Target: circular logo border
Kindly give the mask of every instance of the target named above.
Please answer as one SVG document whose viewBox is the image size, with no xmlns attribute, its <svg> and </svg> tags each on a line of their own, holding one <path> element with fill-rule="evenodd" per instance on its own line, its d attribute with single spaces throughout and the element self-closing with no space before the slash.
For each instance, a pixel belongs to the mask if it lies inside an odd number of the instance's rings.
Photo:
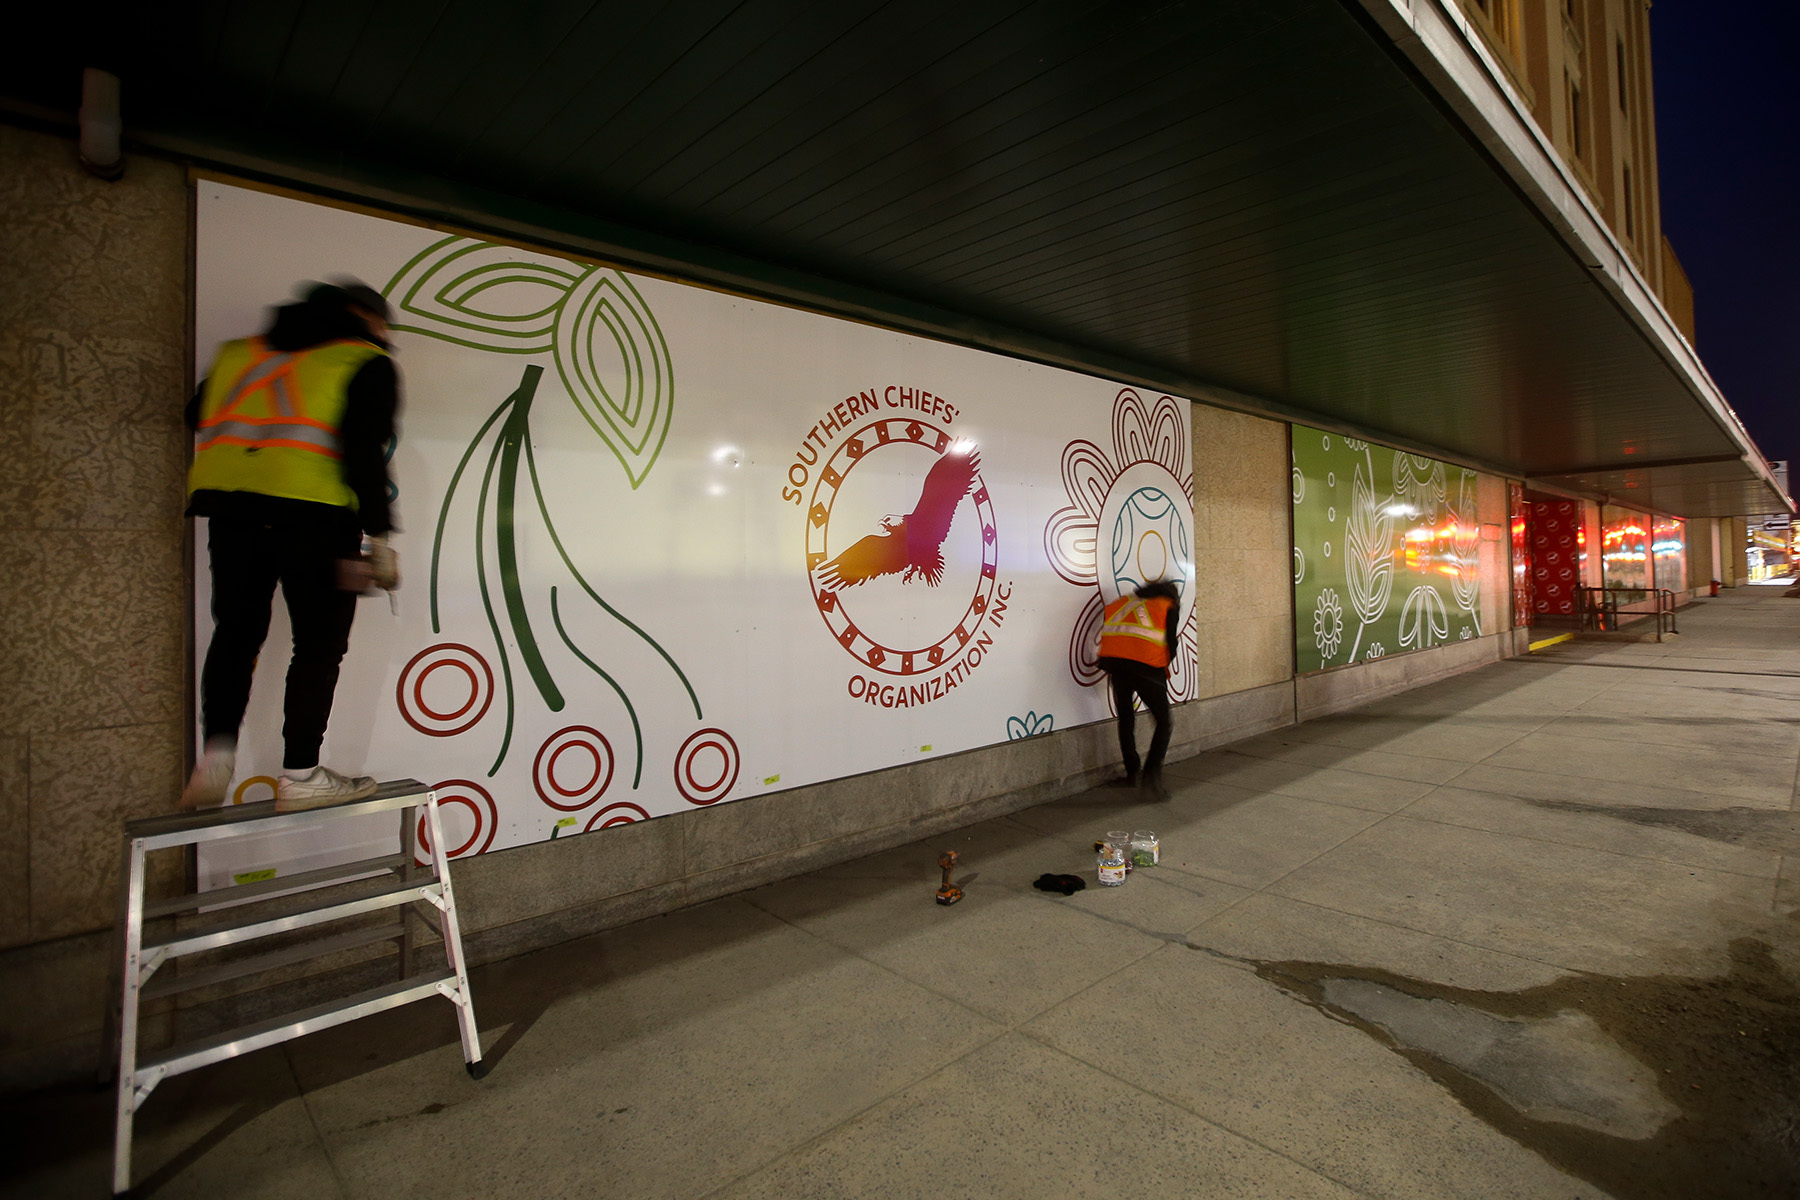
<svg viewBox="0 0 1800 1200">
<path fill-rule="evenodd" d="M 876 448 L 897 444 L 919 445 L 942 456 L 956 440 L 949 432 L 931 422 L 910 417 L 884 417 L 865 423 L 841 443 L 822 469 L 813 491 L 807 519 L 807 567 L 815 604 L 828 630 L 844 649 L 866 667 L 893 676 L 907 676 L 928 673 L 951 661 L 979 630 L 990 608 L 997 579 L 997 527 L 988 490 L 978 469 L 970 487 L 982 531 L 982 567 L 968 607 L 954 629 L 934 643 L 908 649 L 882 645 L 857 626 L 842 601 L 842 589 L 835 592 L 820 587 L 816 571 L 829 560 L 825 544 L 831 511 L 843 482 L 858 463 Z"/>
</svg>

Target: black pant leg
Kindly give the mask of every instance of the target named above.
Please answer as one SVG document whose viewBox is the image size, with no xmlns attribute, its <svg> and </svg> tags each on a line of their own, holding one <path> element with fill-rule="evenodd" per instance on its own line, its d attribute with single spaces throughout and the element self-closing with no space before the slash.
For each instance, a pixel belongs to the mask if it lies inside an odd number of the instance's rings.
<svg viewBox="0 0 1800 1200">
<path fill-rule="evenodd" d="M 1124 766 L 1127 774 L 1134 777 L 1138 775 L 1141 764 L 1135 742 L 1135 714 L 1133 700 L 1133 682 L 1126 670 L 1108 667 L 1107 673 L 1118 722 L 1118 736 Z"/>
<path fill-rule="evenodd" d="M 337 561 L 355 552 L 358 538 L 354 530 L 290 529 L 291 539 L 281 558 L 281 582 L 293 633 L 293 650 L 287 674 L 284 707 L 284 768 L 299 769 L 317 764 L 332 705 L 341 662 L 347 648 L 355 614 L 356 596 L 337 586 Z"/>
<path fill-rule="evenodd" d="M 1172 724 L 1165 671 L 1152 668 L 1145 671 L 1138 684 L 1138 691 L 1155 722 L 1153 735 L 1148 750 L 1145 765 L 1145 774 L 1152 776 L 1160 775 L 1172 732 Z"/>
<path fill-rule="evenodd" d="M 201 674 L 201 688 L 204 737 L 237 736 L 247 707 L 255 664 L 268 630 L 273 595 L 279 573 L 273 532 L 261 523 L 214 518 L 209 521 L 208 544 L 212 590 L 212 613 L 215 625 Z"/>
</svg>

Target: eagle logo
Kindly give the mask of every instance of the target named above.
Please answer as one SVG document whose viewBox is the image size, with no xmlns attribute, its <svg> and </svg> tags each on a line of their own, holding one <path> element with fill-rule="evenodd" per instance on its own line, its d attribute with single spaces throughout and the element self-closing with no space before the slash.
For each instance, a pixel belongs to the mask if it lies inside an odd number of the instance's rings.
<svg viewBox="0 0 1800 1200">
<path fill-rule="evenodd" d="M 843 439 L 820 468 L 808 503 L 806 539 L 808 578 L 816 609 L 834 641 L 866 668 L 894 677 L 920 676 L 945 669 L 970 647 L 992 642 L 988 629 L 999 583 L 999 542 L 992 498 L 982 478 L 978 445 L 926 420 L 907 416 L 883 416 L 866 423 Z M 872 533 L 859 521 L 850 528 L 861 536 L 837 553 L 829 535 L 832 513 L 842 489 L 859 467 L 902 447 L 927 451 L 933 457 L 911 512 L 881 517 Z M 901 585 L 920 581 L 944 593 L 969 588 L 959 617 L 950 615 L 957 605 L 936 596 L 909 601 L 878 586 L 861 588 L 867 581 L 896 577 Z M 946 545 L 964 503 L 969 504 L 977 539 L 953 546 L 947 562 Z M 917 624 L 910 617 L 923 611 L 932 614 L 928 622 Z"/>
<path fill-rule="evenodd" d="M 980 465 L 979 450 L 970 442 L 954 443 L 929 470 L 919 498 L 910 514 L 883 516 L 879 532 L 864 536 L 818 570 L 819 587 L 830 592 L 898 573 L 903 584 L 921 577 L 929 586 L 936 587 L 942 579 L 944 564 L 942 548 L 958 506 L 971 489 Z"/>
</svg>

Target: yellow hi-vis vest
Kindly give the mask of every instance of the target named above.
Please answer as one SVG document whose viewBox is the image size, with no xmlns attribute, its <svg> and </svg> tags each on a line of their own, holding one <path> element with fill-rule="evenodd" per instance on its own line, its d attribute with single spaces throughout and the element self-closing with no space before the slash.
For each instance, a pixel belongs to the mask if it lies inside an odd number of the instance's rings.
<svg viewBox="0 0 1800 1200">
<path fill-rule="evenodd" d="M 363 340 L 341 340 L 294 352 L 273 351 L 260 337 L 224 343 L 210 371 L 200 405 L 195 455 L 189 472 L 188 489 L 256 493 L 356 509 L 357 501 L 342 472 L 340 428 L 347 407 L 349 383 L 365 363 L 387 352 Z"/>
<path fill-rule="evenodd" d="M 1167 667 L 1169 660 L 1166 633 L 1168 617 L 1173 602 L 1162 596 L 1143 598 L 1127 595 L 1110 602 L 1104 609 L 1099 652 L 1100 657 L 1130 659 L 1155 667 Z"/>
</svg>

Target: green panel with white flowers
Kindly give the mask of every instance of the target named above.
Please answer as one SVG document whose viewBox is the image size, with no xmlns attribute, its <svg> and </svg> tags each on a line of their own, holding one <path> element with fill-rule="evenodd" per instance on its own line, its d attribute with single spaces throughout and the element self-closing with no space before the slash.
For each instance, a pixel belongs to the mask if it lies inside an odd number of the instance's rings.
<svg viewBox="0 0 1800 1200">
<path fill-rule="evenodd" d="M 1481 635 L 1477 472 L 1296 424 L 1292 429 L 1293 571 L 1299 670 L 1304 673 L 1427 648 Z"/>
</svg>

